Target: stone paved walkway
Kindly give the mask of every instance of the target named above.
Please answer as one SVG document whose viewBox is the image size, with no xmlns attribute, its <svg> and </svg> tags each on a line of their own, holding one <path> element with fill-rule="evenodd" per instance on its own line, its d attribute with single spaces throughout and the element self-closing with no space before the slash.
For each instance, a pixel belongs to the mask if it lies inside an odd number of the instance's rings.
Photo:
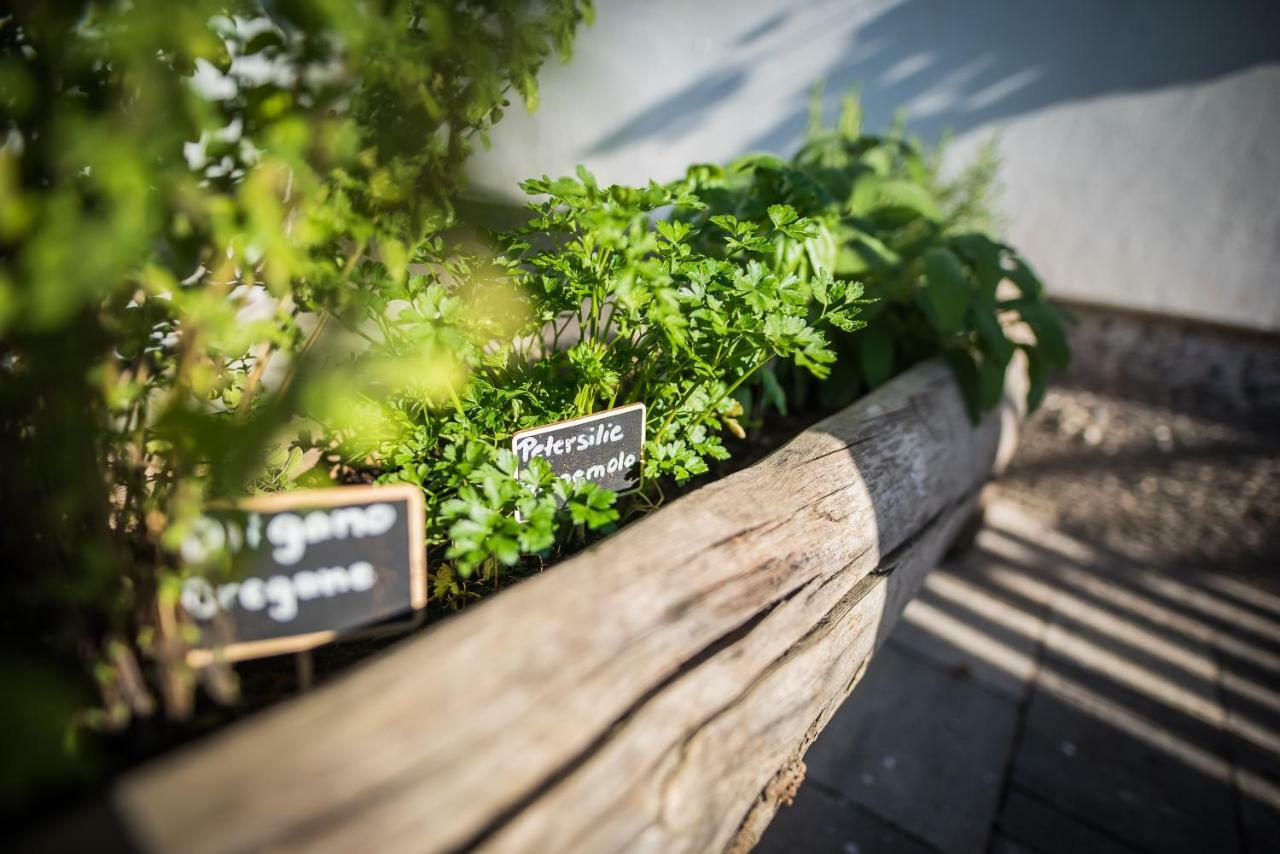
<svg viewBox="0 0 1280 854">
<path fill-rule="evenodd" d="M 996 502 L 972 551 L 935 571 L 874 660 L 864 680 L 806 757 L 809 772 L 794 806 L 782 808 L 757 851 L 834 853 L 961 852 L 1280 852 L 1280 602 L 1275 578 L 1159 570 L 1119 558 L 1056 532 L 1007 503 Z"/>
</svg>

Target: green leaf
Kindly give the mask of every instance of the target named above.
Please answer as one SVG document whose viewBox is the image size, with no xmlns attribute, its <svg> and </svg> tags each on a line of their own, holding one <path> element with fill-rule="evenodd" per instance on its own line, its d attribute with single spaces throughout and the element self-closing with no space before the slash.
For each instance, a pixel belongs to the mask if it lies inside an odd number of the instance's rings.
<svg viewBox="0 0 1280 854">
<path fill-rule="evenodd" d="M 682 221 L 660 220 L 656 225 L 657 230 L 661 236 L 673 245 L 682 243 L 692 230 L 692 226 L 688 223 Z"/>
<path fill-rule="evenodd" d="M 1027 357 L 1027 364 L 1029 385 L 1026 400 L 1028 414 L 1035 411 L 1041 405 L 1047 392 L 1050 370 L 1040 352 L 1036 348 L 1023 345 L 1022 348 Z"/>
<path fill-rule="evenodd" d="M 889 272 L 902 263 L 901 256 L 872 234 L 860 233 L 852 237 L 847 245 L 841 248 L 838 255 L 835 273 L 842 276 L 856 275 L 869 271 L 883 273 Z"/>
<path fill-rule="evenodd" d="M 1025 307 L 1020 312 L 1031 326 L 1035 334 L 1038 347 L 1049 367 L 1055 369 L 1064 369 L 1070 364 L 1070 349 L 1067 341 L 1065 329 L 1059 313 L 1055 307 L 1046 303 L 1039 303 Z"/>
<path fill-rule="evenodd" d="M 1001 245 L 982 234 L 964 234 L 952 238 L 951 244 L 968 262 L 976 274 L 980 295 L 986 300 L 995 301 L 997 287 L 1004 278 L 1005 273 L 1001 266 Z"/>
<path fill-rule="evenodd" d="M 967 351 L 962 349 L 947 350 L 946 356 L 960 387 L 971 420 L 975 423 L 981 420 L 982 414 L 997 404 L 1003 393 L 1004 368 L 994 363 L 980 361 Z"/>
<path fill-rule="evenodd" d="M 856 140 L 861 136 L 862 122 L 862 112 L 858 87 L 854 87 L 843 97 L 840 116 L 837 121 L 837 131 L 845 140 L 852 141 Z"/>
<path fill-rule="evenodd" d="M 831 310 L 826 314 L 824 319 L 832 325 L 845 332 L 853 332 L 868 326 L 865 321 L 854 319 L 850 314 L 858 311 L 858 309 Z"/>
<path fill-rule="evenodd" d="M 957 334 L 962 328 L 973 290 L 962 265 L 953 253 L 943 247 L 933 247 L 922 255 L 925 277 L 925 286 L 922 291 L 925 310 L 936 329 L 945 335 Z"/>
<path fill-rule="evenodd" d="M 591 190 L 598 189 L 596 178 L 585 166 L 579 164 L 576 168 L 576 173 L 583 186 Z"/>
<path fill-rule="evenodd" d="M 798 215 L 794 208 L 789 205 L 779 204 L 775 204 L 768 207 L 768 215 L 775 228 L 779 228 L 796 220 Z"/>
<path fill-rule="evenodd" d="M 739 221 L 735 216 L 727 214 L 710 216 L 709 221 L 731 234 L 736 236 L 739 232 Z"/>
<path fill-rule="evenodd" d="M 868 167 L 858 169 L 848 179 L 848 190 L 845 194 L 847 212 L 858 217 L 866 217 L 874 211 L 878 200 L 880 185 L 883 179 Z"/>
<path fill-rule="evenodd" d="M 243 46 L 242 51 L 243 55 L 251 55 L 267 49 L 280 49 L 285 47 L 283 36 L 279 31 L 273 28 L 269 28 L 259 32 Z"/>
<path fill-rule="evenodd" d="M 819 305 L 825 306 L 829 304 L 829 290 L 832 283 L 832 279 L 830 273 L 825 270 L 820 270 L 818 274 L 813 277 L 810 282 L 810 286 L 813 298 L 817 301 Z"/>
<path fill-rule="evenodd" d="M 893 154 L 890 146 L 882 144 L 870 147 L 862 155 L 860 159 L 861 164 L 869 168 L 875 176 L 886 177 L 892 172 L 893 164 Z M 874 185 L 879 188 L 879 181 Z"/>
<path fill-rule="evenodd" d="M 1007 275 L 1019 288 L 1024 297 L 1039 300 L 1044 298 L 1044 286 L 1042 282 L 1025 260 L 1015 253 L 1011 257 L 1012 265 Z"/>
<path fill-rule="evenodd" d="M 971 310 L 970 315 L 973 328 L 977 331 L 984 354 L 1002 366 L 1007 366 L 1015 351 L 1015 345 L 1006 337 L 997 317 L 994 306 L 984 301 L 975 302 Z"/>
<path fill-rule="evenodd" d="M 890 211 L 909 216 L 916 215 L 929 220 L 936 220 L 940 217 L 937 204 L 927 189 L 913 181 L 901 180 L 888 180 L 880 183 L 877 196 L 877 209 L 884 211 Z"/>
<path fill-rule="evenodd" d="M 983 359 L 979 364 L 978 373 L 979 382 L 980 406 L 984 412 L 996 406 L 1000 401 L 1003 394 L 1006 367 L 992 360 Z"/>
<path fill-rule="evenodd" d="M 526 109 L 530 114 L 537 110 L 538 102 L 538 89 L 536 81 L 531 73 L 526 72 L 517 75 L 512 79 L 512 83 L 517 92 L 522 96 Z"/>
<path fill-rule="evenodd" d="M 796 241 L 804 241 L 819 236 L 819 230 L 818 225 L 812 220 L 805 218 L 801 218 L 792 223 L 779 227 L 779 231 Z"/>
</svg>

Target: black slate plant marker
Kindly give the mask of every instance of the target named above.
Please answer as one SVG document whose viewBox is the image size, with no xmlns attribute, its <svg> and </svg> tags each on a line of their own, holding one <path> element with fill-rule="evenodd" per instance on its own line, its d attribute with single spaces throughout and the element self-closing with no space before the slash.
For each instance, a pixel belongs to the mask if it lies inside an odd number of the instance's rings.
<svg viewBox="0 0 1280 854">
<path fill-rule="evenodd" d="M 203 646 L 187 654 L 192 667 L 209 663 L 216 651 L 230 661 L 300 651 L 324 644 L 349 631 L 426 607 L 427 593 L 423 497 L 416 485 L 342 487 L 299 491 L 255 498 L 207 513 L 198 530 L 182 546 L 183 559 L 198 566 L 206 555 L 226 550 L 232 557 L 231 573 L 225 578 L 188 577 L 179 598 L 183 610 L 201 630 Z"/>
<path fill-rule="evenodd" d="M 577 418 L 516 432 L 512 438 L 512 448 L 520 469 L 524 469 L 533 457 L 543 457 L 556 475 L 567 480 L 589 480 L 609 490 L 623 492 L 639 485 L 641 456 L 644 442 L 646 409 L 644 403 L 635 403 Z"/>
</svg>

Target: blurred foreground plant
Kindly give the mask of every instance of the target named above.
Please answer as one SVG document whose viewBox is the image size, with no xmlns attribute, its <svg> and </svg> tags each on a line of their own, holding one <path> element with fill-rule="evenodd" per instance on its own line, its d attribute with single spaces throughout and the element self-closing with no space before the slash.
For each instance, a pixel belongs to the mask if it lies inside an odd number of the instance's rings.
<svg viewBox="0 0 1280 854">
<path fill-rule="evenodd" d="M 4 729 L 6 764 L 0 799 L 16 799 L 21 784 L 66 770 L 46 757 L 66 717 L 37 711 L 67 704 L 43 698 L 73 696 L 84 662 L 91 662 L 105 703 L 89 722 L 111 728 L 154 709 L 153 685 L 171 716 L 190 712 L 195 675 L 180 663 L 187 639 L 177 618 L 178 544 L 207 500 L 316 475 L 318 454 L 289 449 L 279 432 L 302 406 L 317 399 L 311 356 L 331 320 L 354 329 L 385 313 L 381 294 L 364 287 L 368 271 L 403 282 L 407 261 L 457 220 L 454 205 L 464 158 L 500 116 L 513 88 L 531 108 L 536 101 L 534 74 L 553 49 L 565 56 L 576 27 L 590 13 L 590 0 L 382 0 L 285 0 L 281 2 L 86 2 L 22 3 L 0 18 L 0 433 L 5 451 L 4 539 L 8 570 L 3 620 L 5 684 L 27 673 L 11 700 L 22 707 Z M 226 695 L 226 674 L 213 667 L 199 674 L 211 692 Z M 423 353 L 428 372 L 451 373 L 450 362 Z M 351 391 L 329 385 L 327 406 L 344 409 L 334 395 Z"/>
</svg>

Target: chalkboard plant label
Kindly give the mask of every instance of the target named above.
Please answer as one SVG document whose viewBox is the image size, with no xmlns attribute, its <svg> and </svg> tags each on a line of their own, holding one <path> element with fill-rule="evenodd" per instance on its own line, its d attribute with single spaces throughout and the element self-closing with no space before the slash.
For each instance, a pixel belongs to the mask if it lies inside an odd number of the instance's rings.
<svg viewBox="0 0 1280 854">
<path fill-rule="evenodd" d="M 586 416 L 517 432 L 512 438 L 512 449 L 520 469 L 527 467 L 531 458 L 540 457 L 546 460 L 555 475 L 569 481 L 588 480 L 613 491 L 620 492 L 637 487 L 640 477 L 640 464 L 645 432 L 646 407 L 644 403 L 634 403 Z"/>
<path fill-rule="evenodd" d="M 189 652 L 188 661 L 193 667 L 209 663 L 216 652 L 230 660 L 301 651 L 329 642 L 340 634 L 425 607 L 427 596 L 423 497 L 416 485 L 342 487 L 299 491 L 253 498 L 207 513 L 181 548 L 185 563 L 200 566 L 214 553 L 230 555 L 231 571 L 223 578 L 187 577 L 181 590 L 180 605 L 201 632 L 202 647 Z"/>
</svg>

